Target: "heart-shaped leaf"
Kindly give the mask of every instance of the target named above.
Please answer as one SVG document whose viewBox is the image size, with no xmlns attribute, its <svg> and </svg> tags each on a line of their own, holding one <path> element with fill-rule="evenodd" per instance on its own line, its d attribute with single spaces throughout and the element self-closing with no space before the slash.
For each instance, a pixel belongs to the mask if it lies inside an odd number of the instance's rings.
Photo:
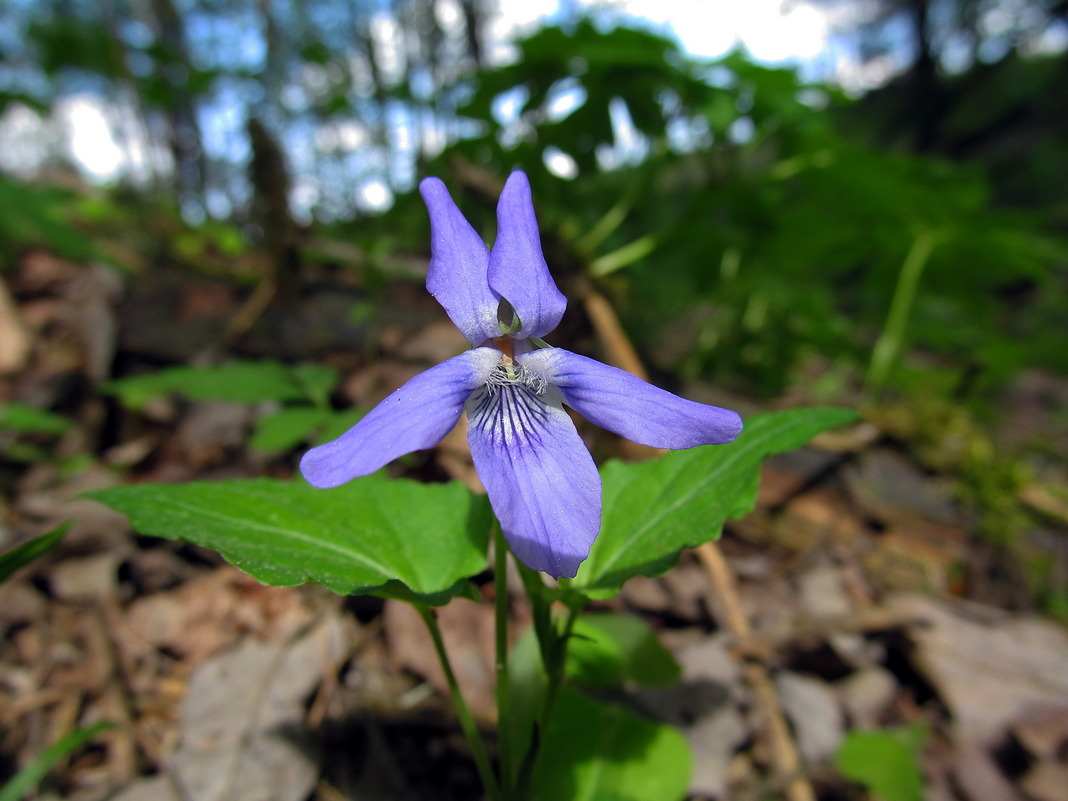
<svg viewBox="0 0 1068 801">
<path fill-rule="evenodd" d="M 230 562 L 264 583 L 286 587 L 311 581 L 341 594 L 366 594 L 394 581 L 404 585 L 413 595 L 432 603 L 444 603 L 451 594 L 464 592 L 464 579 L 487 568 L 486 555 L 491 519 L 487 502 L 459 484 L 428 484 L 369 475 L 332 490 L 315 489 L 302 482 L 261 479 L 169 485 L 145 484 L 110 488 L 87 495 L 127 515 L 137 532 L 198 544 L 218 551 Z"/>
<path fill-rule="evenodd" d="M 614 596 L 628 578 L 637 575 L 659 576 L 673 565 L 682 550 L 718 538 L 725 520 L 745 515 L 754 508 L 761 460 L 770 454 L 788 451 L 803 445 L 816 434 L 855 419 L 854 411 L 831 408 L 805 408 L 774 413 L 751 418 L 735 442 L 724 446 L 706 446 L 670 453 L 659 459 L 638 464 L 612 461 L 602 466 L 603 496 L 602 528 L 589 557 L 570 586 L 592 597 L 604 598 Z"/>
<path fill-rule="evenodd" d="M 530 796 L 535 801 L 558 801 L 562 799 L 611 799 L 621 801 L 678 801 L 684 797 L 692 770 L 692 756 L 687 742 L 676 729 L 640 717 L 621 706 L 595 700 L 565 685 L 560 691 L 533 775 Z"/>
<path fill-rule="evenodd" d="M 597 613 L 577 618 L 569 643 L 565 672 L 569 678 L 587 687 L 612 687 L 631 682 L 646 687 L 663 687 L 679 680 L 680 667 L 671 654 L 660 641 L 655 632 L 643 621 L 632 615 Z"/>
</svg>

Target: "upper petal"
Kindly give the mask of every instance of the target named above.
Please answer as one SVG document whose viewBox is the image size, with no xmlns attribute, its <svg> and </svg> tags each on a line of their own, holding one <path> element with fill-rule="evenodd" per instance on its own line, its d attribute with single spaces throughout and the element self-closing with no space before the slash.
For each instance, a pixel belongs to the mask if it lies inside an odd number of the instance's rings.
<svg viewBox="0 0 1068 801">
<path fill-rule="evenodd" d="M 484 242 L 456 206 L 443 183 L 438 178 L 427 178 L 420 183 L 420 191 L 428 210 L 431 223 L 431 257 L 426 284 L 428 290 L 445 309 L 450 318 L 472 345 L 480 345 L 490 338 L 500 335 L 497 323 L 497 311 L 499 299 L 490 288 L 487 277 L 489 254 Z"/>
<path fill-rule="evenodd" d="M 565 401 L 591 422 L 639 444 L 657 448 L 682 449 L 709 444 L 724 444 L 733 441 L 742 429 L 742 420 L 738 414 L 730 410 L 686 400 L 650 384 L 624 371 L 560 348 L 544 348 L 520 357 L 522 365 L 561 390 Z"/>
<path fill-rule="evenodd" d="M 468 401 L 469 432 L 468 437 L 475 466 L 513 553 L 526 565 L 558 577 L 574 577 L 599 531 L 601 508 L 601 483 L 595 464 L 560 401 L 559 394 L 549 387 L 540 394 L 525 386 L 515 384 L 479 389 Z"/>
<path fill-rule="evenodd" d="M 488 278 L 489 284 L 496 293 L 510 302 L 522 323 L 516 338 L 542 337 L 557 327 L 566 307 L 566 298 L 559 290 L 550 274 L 543 255 L 539 231 L 527 177 L 522 171 L 513 171 L 508 179 L 497 205 L 498 234 L 489 257 Z"/>
<path fill-rule="evenodd" d="M 472 391 L 483 384 L 500 357 L 499 351 L 485 346 L 454 357 L 414 377 L 376 406 L 350 430 L 337 439 L 309 450 L 301 460 L 300 470 L 309 483 L 320 488 L 332 488 L 357 477 L 367 475 L 406 453 L 435 446 L 456 424 Z"/>
</svg>

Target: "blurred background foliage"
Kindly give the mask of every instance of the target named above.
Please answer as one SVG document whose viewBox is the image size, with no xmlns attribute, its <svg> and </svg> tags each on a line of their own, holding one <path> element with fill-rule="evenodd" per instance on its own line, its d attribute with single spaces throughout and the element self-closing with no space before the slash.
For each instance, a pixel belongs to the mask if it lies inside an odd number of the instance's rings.
<svg viewBox="0 0 1068 801">
<path fill-rule="evenodd" d="M 612 299 L 632 339 L 654 371 L 677 382 L 711 381 L 753 398 L 868 404 L 885 428 L 911 441 L 931 469 L 957 471 L 975 502 L 1000 510 L 1026 480 L 1014 466 L 1000 467 L 982 423 L 1010 413 L 1007 388 L 1022 374 L 1066 375 L 1068 96 L 1068 4 L 1061 0 L 823 0 L 817 4 L 841 21 L 836 32 L 868 65 L 891 64 L 879 85 L 861 93 L 755 61 L 740 48 L 716 60 L 697 59 L 614 4 L 566 4 L 550 21 L 503 46 L 494 33 L 501 7 L 492 0 L 9 0 L 0 12 L 0 132 L 0 255 L 6 272 L 32 247 L 141 272 L 168 261 L 253 284 L 263 271 L 296 295 L 320 268 L 350 270 L 370 290 L 392 280 L 416 283 L 429 238 L 425 212 L 413 190 L 421 176 L 440 175 L 476 226 L 492 240 L 492 199 L 507 171 L 521 167 L 530 173 L 550 263 L 572 298 L 594 287 Z M 1043 436 L 1021 444 L 1039 470 L 1058 460 L 1055 443 Z M 986 518 L 1000 537 L 1019 523 L 1014 511 Z M 1063 394 L 1046 409 L 1056 419 L 1068 419 Z M 940 439 L 951 434 L 970 443 L 956 451 Z"/>
</svg>

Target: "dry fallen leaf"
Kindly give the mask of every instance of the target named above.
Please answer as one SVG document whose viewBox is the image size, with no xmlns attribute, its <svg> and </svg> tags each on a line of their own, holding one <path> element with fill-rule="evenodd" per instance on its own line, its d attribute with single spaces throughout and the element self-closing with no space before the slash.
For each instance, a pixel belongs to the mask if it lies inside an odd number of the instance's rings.
<svg viewBox="0 0 1068 801">
<path fill-rule="evenodd" d="M 69 282 L 64 293 L 66 304 L 64 317 L 84 349 L 85 372 L 94 383 L 107 379 L 115 355 L 119 326 L 115 312 L 115 307 L 123 291 L 124 279 L 116 270 L 100 264 L 94 264 L 79 271 Z"/>
<path fill-rule="evenodd" d="M 836 750 L 844 737 L 845 729 L 842 711 L 832 689 L 824 682 L 816 678 L 783 670 L 775 678 L 775 687 L 785 714 L 792 724 L 799 751 L 806 761 L 810 763 L 829 760 Z"/>
<path fill-rule="evenodd" d="M 1039 801 L 1063 801 L 1068 790 L 1068 765 L 1050 761 L 1043 761 L 1038 763 L 1023 776 L 1020 783 L 1023 790 L 1031 797 Z"/>
<path fill-rule="evenodd" d="M 347 652 L 345 628 L 339 614 L 331 613 L 299 639 L 286 643 L 266 643 L 248 639 L 235 648 L 203 663 L 192 675 L 182 711 L 182 741 L 169 763 L 182 797 L 186 801 L 301 801 L 309 795 L 319 774 L 318 758 L 304 725 L 304 707 L 309 695 L 326 673 L 335 671 Z"/>
<path fill-rule="evenodd" d="M 838 616 L 845 616 L 854 611 L 855 606 L 846 589 L 846 571 L 842 568 L 826 563 L 820 563 L 799 575 L 798 580 L 799 600 L 805 612 L 813 618 L 832 618 Z M 859 633 L 835 633 L 828 636 L 828 642 L 838 655 L 851 664 L 858 665 L 863 663 L 867 645 Z"/>
<path fill-rule="evenodd" d="M 181 801 L 170 777 L 166 776 L 157 776 L 135 780 L 122 788 L 118 793 L 111 797 L 109 801 Z"/>
<path fill-rule="evenodd" d="M 1029 707 L 1014 723 L 1012 731 L 1017 741 L 1034 757 L 1040 760 L 1053 760 L 1062 755 L 1068 758 L 1068 697 L 1062 703 Z"/>
<path fill-rule="evenodd" d="M 837 687 L 852 728 L 865 729 L 877 728 L 890 705 L 898 688 L 897 680 L 891 672 L 879 666 L 872 666 L 861 669 L 839 682 Z"/>
<path fill-rule="evenodd" d="M 961 748 L 956 759 L 955 777 L 961 793 L 967 801 L 1021 801 L 1020 797 L 986 750 L 974 743 Z"/>
<path fill-rule="evenodd" d="M 460 599 L 435 610 L 456 678 L 476 718 L 489 721 L 494 719 L 495 702 L 494 695 L 495 633 L 494 611 L 491 606 L 474 603 Z M 392 657 L 397 665 L 422 676 L 442 693 L 448 693 L 448 686 L 430 636 L 418 614 L 410 605 L 396 601 L 388 601 L 385 608 L 385 627 Z"/>
<path fill-rule="evenodd" d="M 9 292 L 5 283 L 0 279 L 0 375 L 15 373 L 21 370 L 27 363 L 33 344 L 30 331 Z"/>
<path fill-rule="evenodd" d="M 985 742 L 1001 734 L 1006 727 L 1030 707 L 1037 705 L 1065 704 L 1068 694 L 1068 635 L 1062 627 L 1036 617 L 1015 616 L 979 605 L 953 605 L 921 595 L 899 595 L 888 598 L 887 608 L 926 623 L 912 630 L 917 667 L 936 690 L 951 712 L 959 742 Z"/>
<path fill-rule="evenodd" d="M 55 596 L 68 602 L 103 602 L 115 599 L 118 593 L 118 568 L 123 559 L 123 554 L 112 551 L 106 551 L 79 558 L 64 559 L 53 566 L 50 572 L 49 586 Z"/>
<path fill-rule="evenodd" d="M 234 642 L 243 634 L 250 632 L 262 638 L 285 642 L 313 619 L 313 614 L 302 594 L 294 589 L 263 586 L 232 566 L 223 566 L 169 590 L 142 596 L 131 603 L 125 621 L 127 630 L 143 645 L 166 649 L 182 656 L 185 663 L 193 667 L 209 656 Z"/>
<path fill-rule="evenodd" d="M 729 767 L 742 743 L 751 736 L 750 726 L 739 710 L 747 694 L 738 662 L 730 654 L 727 636 L 720 634 L 703 637 L 680 648 L 676 654 L 682 671 L 682 682 L 672 687 L 659 690 L 646 690 L 638 693 L 637 700 L 647 710 L 658 718 L 679 726 L 693 753 L 694 768 L 689 790 L 697 796 L 724 797 L 729 781 Z"/>
</svg>

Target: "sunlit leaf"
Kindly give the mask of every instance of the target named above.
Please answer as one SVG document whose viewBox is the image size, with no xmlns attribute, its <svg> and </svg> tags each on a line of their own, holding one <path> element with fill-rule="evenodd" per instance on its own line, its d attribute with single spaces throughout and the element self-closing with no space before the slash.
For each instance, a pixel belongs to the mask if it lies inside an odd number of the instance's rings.
<svg viewBox="0 0 1068 801">
<path fill-rule="evenodd" d="M 659 575 L 671 567 L 682 550 L 718 538 L 725 520 L 743 516 L 754 508 L 761 460 L 771 454 L 796 449 L 820 432 L 856 419 L 855 413 L 847 409 L 811 408 L 785 411 L 751 418 L 735 443 L 673 452 L 657 460 L 636 464 L 611 461 L 602 467 L 603 503 L 602 529 L 587 560 L 570 586 L 593 597 L 611 597 L 628 578 L 637 575 Z"/>
<path fill-rule="evenodd" d="M 640 686 L 666 686 L 678 680 L 681 668 L 650 627 L 641 620 L 631 615 L 601 613 L 582 616 L 576 621 L 567 654 L 566 675 L 580 684 L 590 687 L 619 686 L 631 682 Z"/>
<path fill-rule="evenodd" d="M 929 732 L 922 725 L 889 730 L 871 731 L 853 731 L 848 733 L 835 755 L 835 764 L 844 776 L 863 785 L 882 801 L 920 801 L 924 798 L 923 778 L 919 766 L 918 754 Z"/>
<path fill-rule="evenodd" d="M 266 584 L 290 586 L 308 582 L 321 584 L 340 594 L 368 593 L 396 580 L 416 595 L 440 603 L 446 590 L 464 591 L 460 581 L 485 569 L 490 516 L 487 501 L 458 484 L 426 484 L 369 475 L 332 490 L 318 490 L 301 481 L 261 479 L 175 485 L 146 484 L 109 488 L 87 496 L 127 515 L 138 533 L 191 542 L 218 551 L 230 562 Z"/>
<path fill-rule="evenodd" d="M 5 210 L 0 216 L 0 248 L 7 250 L 17 246 L 45 246 L 71 259 L 97 258 L 110 263 L 96 243 L 77 227 L 72 208 L 77 197 L 73 192 L 55 187 L 26 185 L 0 176 L 0 207 Z"/>
<path fill-rule="evenodd" d="M 316 443 L 332 440 L 352 427 L 362 416 L 361 411 L 351 409 L 341 412 L 310 406 L 295 406 L 282 409 L 259 420 L 249 441 L 249 447 L 267 453 L 284 453 L 309 440 L 313 435 Z"/>
<path fill-rule="evenodd" d="M 692 770 L 692 756 L 687 742 L 675 728 L 639 717 L 621 706 L 594 700 L 565 686 L 559 694 L 533 775 L 530 796 L 534 801 L 559 801 L 563 799 L 611 799 L 615 801 L 678 801 L 684 797 Z"/>
<path fill-rule="evenodd" d="M 192 400 L 217 400 L 251 403 L 272 400 L 283 402 L 306 401 L 321 401 L 325 389 L 336 383 L 338 373 L 332 368 L 316 365 L 302 365 L 290 366 L 274 361 L 259 361 L 236 362 L 212 367 L 173 367 L 154 373 L 113 380 L 101 385 L 101 391 L 118 396 L 124 405 L 137 409 L 159 396 L 174 393 Z"/>
<path fill-rule="evenodd" d="M 54 413 L 26 404 L 15 402 L 7 402 L 0 406 L 0 430 L 8 430 L 23 434 L 39 434 L 60 435 L 66 432 L 72 424 L 70 419 Z"/>
</svg>

